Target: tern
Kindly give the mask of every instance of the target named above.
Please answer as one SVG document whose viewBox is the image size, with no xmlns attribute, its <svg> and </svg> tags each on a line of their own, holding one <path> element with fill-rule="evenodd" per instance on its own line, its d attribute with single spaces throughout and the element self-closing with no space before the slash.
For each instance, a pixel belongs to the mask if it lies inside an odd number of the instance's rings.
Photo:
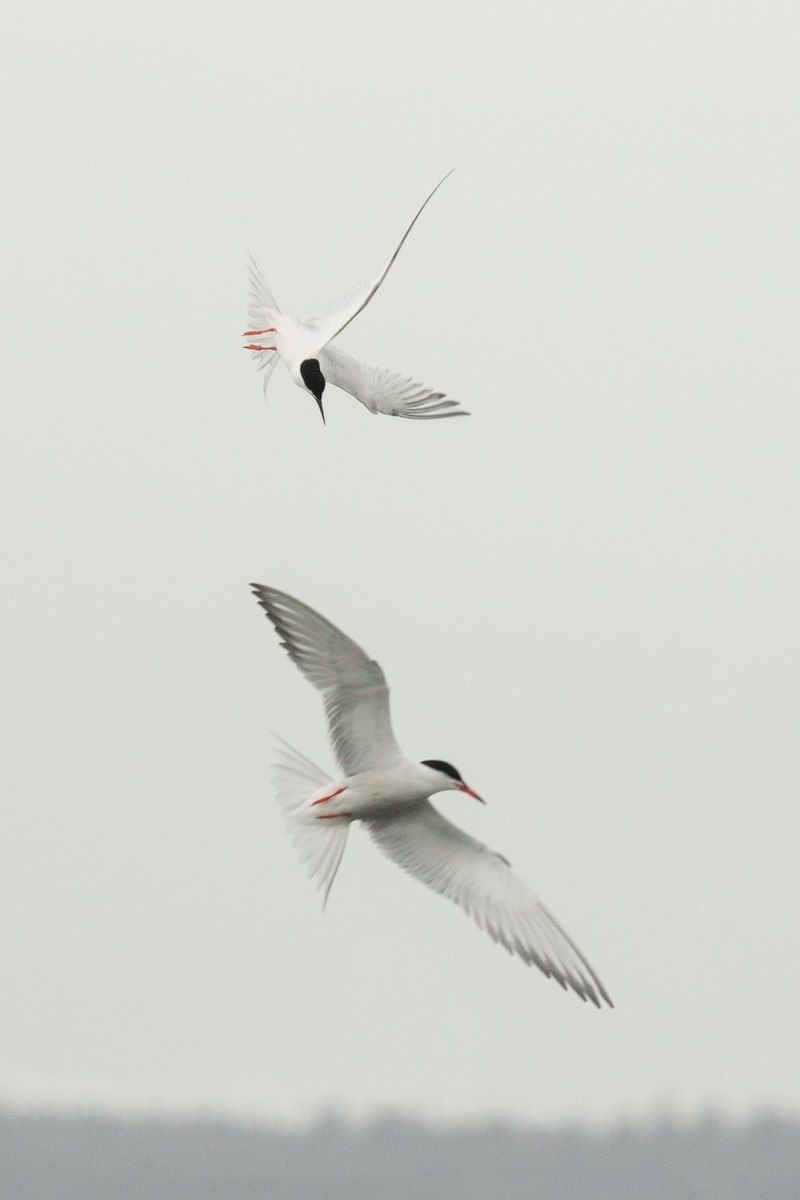
<svg viewBox="0 0 800 1200">
<path fill-rule="evenodd" d="M 413 762 L 401 752 L 391 728 L 388 687 L 381 667 L 335 625 L 301 601 L 266 585 L 250 584 L 256 598 L 274 626 L 289 657 L 322 694 L 332 745 L 343 775 L 335 780 L 279 738 L 279 760 L 275 766 L 276 794 L 301 857 L 326 901 L 343 855 L 351 822 L 360 820 L 382 851 L 414 877 L 459 905 L 499 944 L 598 1007 L 613 1003 L 592 967 L 541 901 L 511 870 L 509 861 L 451 823 L 429 802 L 433 794 L 454 790 L 481 801 L 456 768 L 442 758 Z"/>
<path fill-rule="evenodd" d="M 328 383 L 351 394 L 371 412 L 415 419 L 432 419 L 469 414 L 444 394 L 384 369 L 365 365 L 330 343 L 366 306 L 378 290 L 417 220 L 432 197 L 448 176 L 445 176 L 424 201 L 383 269 L 362 281 L 339 301 L 308 317 L 294 318 L 282 312 L 265 281 L 255 257 L 250 255 L 250 299 L 248 313 L 254 327 L 242 335 L 249 338 L 270 334 L 268 343 L 250 342 L 244 348 L 251 351 L 264 373 L 264 394 L 278 359 L 282 359 L 295 384 L 313 396 L 317 403 L 324 423 L 323 393 Z"/>
</svg>

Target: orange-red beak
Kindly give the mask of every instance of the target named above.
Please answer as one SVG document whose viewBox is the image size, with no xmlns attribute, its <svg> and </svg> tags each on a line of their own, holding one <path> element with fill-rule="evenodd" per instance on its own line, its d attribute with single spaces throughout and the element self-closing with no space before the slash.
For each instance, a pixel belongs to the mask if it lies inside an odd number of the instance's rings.
<svg viewBox="0 0 800 1200">
<path fill-rule="evenodd" d="M 460 791 L 461 790 L 479 802 L 485 804 L 485 800 L 466 784 L 460 783 L 458 786 Z"/>
</svg>

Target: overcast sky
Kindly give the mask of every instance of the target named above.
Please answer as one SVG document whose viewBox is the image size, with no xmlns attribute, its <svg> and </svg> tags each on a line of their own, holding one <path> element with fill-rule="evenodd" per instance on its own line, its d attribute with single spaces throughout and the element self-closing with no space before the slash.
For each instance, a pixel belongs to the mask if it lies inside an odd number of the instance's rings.
<svg viewBox="0 0 800 1200">
<path fill-rule="evenodd" d="M 4 530 L 2 836 L 0 843 L 0 1099 L 196 1107 L 302 1120 L 325 1106 L 350 1114 L 395 1105 L 433 1115 L 499 1113 L 544 1120 L 773 1107 L 800 1114 L 798 904 L 800 658 L 798 269 L 800 20 L 795 3 L 495 3 L 272 3 L 78 4 L 16 6 L 3 40 L 4 394 L 0 473 Z M 513 860 L 595 965 L 618 1007 L 598 1012 L 504 954 L 455 909 L 402 874 L 356 828 L 324 918 L 270 794 L 271 728 L 329 767 L 322 708 L 246 590 L 251 578 L 291 592 L 325 613 L 381 662 L 391 685 L 396 735 L 411 757 L 450 759 L 489 803 L 485 809 L 451 793 L 441 810 Z M 448 391 L 473 412 L 470 419 L 421 424 L 371 416 L 343 393 L 327 394 L 328 426 L 279 366 L 267 400 L 238 336 L 246 326 L 245 247 L 250 236 L 279 303 L 300 314 L 335 299 L 387 255 L 426 194 L 450 167 L 457 168 L 420 219 L 379 296 L 341 338 L 342 348 Z"/>
</svg>

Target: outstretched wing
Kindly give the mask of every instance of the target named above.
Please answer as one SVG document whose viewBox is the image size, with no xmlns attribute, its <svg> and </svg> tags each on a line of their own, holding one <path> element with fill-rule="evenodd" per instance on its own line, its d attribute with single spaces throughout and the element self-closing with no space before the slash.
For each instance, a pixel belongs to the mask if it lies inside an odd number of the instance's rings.
<svg viewBox="0 0 800 1200">
<path fill-rule="evenodd" d="M 358 645 L 322 616 L 300 601 L 277 590 L 258 584 L 251 584 L 253 592 L 277 631 L 288 654 L 306 677 L 322 694 L 334 751 L 344 773 L 348 775 L 391 765 L 404 759 L 391 728 L 388 687 L 380 666 L 368 657 Z"/>
<path fill-rule="evenodd" d="M 251 329 L 262 329 L 273 325 L 281 312 L 264 278 L 254 254 L 250 250 L 248 258 L 249 293 L 248 306 L 248 318 Z M 268 382 L 279 358 L 278 352 L 271 350 L 251 351 L 259 370 L 264 371 L 263 382 L 263 391 L 266 396 Z"/>
<path fill-rule="evenodd" d="M 312 316 L 303 319 L 303 324 L 319 338 L 322 346 L 342 331 L 369 302 L 383 282 L 417 220 L 435 193 L 452 172 L 452 169 L 436 186 L 423 203 L 397 245 L 385 267 L 376 275 L 371 275 L 360 282 L 339 301 L 328 306 Z"/>
<path fill-rule="evenodd" d="M 318 355 L 325 381 L 346 391 L 362 403 L 370 412 L 414 419 L 430 419 L 464 415 L 468 415 L 467 411 L 459 407 L 458 402 L 447 398 L 444 393 L 436 392 L 409 378 L 404 378 L 381 368 L 367 366 L 339 349 L 329 345 Z"/>
<path fill-rule="evenodd" d="M 413 876 L 461 906 L 492 938 L 528 964 L 536 964 L 545 974 L 600 1007 L 601 1000 L 613 1008 L 612 1001 L 591 966 L 536 895 L 513 874 L 506 860 L 444 818 L 429 802 L 399 814 L 365 822 L 373 839 L 386 854 Z"/>
</svg>

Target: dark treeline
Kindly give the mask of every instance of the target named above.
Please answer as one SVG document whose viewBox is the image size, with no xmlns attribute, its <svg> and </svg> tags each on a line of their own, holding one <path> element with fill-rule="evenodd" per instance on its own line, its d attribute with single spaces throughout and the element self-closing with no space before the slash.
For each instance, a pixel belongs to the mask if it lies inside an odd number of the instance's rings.
<svg viewBox="0 0 800 1200">
<path fill-rule="evenodd" d="M 497 1124 L 440 1129 L 404 1118 L 387 1117 L 361 1126 L 327 1119 L 303 1133 L 201 1120 L 173 1121 L 0 1112 L 0 1197 L 5 1200 L 350 1200 L 678 1200 L 795 1200 L 800 1196 L 800 1124 L 768 1117 L 737 1126 L 711 1118 L 690 1126 L 667 1121 L 597 1133 L 572 1128 L 556 1132 Z"/>
</svg>

